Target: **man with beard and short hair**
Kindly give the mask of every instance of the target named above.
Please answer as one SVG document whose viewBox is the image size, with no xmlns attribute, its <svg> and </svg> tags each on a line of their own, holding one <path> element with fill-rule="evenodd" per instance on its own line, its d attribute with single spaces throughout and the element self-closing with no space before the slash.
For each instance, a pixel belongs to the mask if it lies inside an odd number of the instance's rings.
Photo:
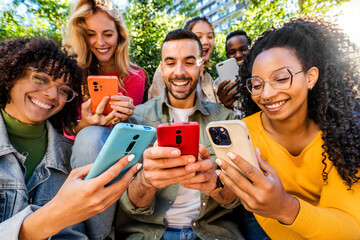
<svg viewBox="0 0 360 240">
<path fill-rule="evenodd" d="M 216 157 L 206 134 L 205 127 L 211 121 L 234 119 L 234 112 L 215 103 L 205 101 L 200 98 L 195 90 L 203 65 L 201 43 L 196 35 L 190 31 L 183 29 L 179 29 L 168 33 L 162 45 L 162 51 L 161 71 L 166 86 L 161 95 L 150 100 L 144 104 L 137 106 L 131 119 L 133 123 L 148 125 L 155 127 L 162 123 L 194 121 L 200 123 L 200 136 L 199 159 L 195 162 L 195 157 L 190 155 L 182 155 L 177 148 L 155 146 L 147 149 L 143 155 L 143 168 L 139 171 L 121 200 L 116 220 L 116 238 L 121 239 L 230 239 L 244 239 L 236 226 L 229 218 L 234 208 L 239 205 L 240 201 L 228 187 L 219 188 L 215 171 L 216 167 L 214 161 Z"/>
</svg>

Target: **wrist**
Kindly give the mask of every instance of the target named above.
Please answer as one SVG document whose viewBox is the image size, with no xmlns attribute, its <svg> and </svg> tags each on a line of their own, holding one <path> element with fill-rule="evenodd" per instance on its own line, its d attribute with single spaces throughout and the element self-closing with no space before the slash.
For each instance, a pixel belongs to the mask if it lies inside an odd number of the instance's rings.
<svg viewBox="0 0 360 240">
<path fill-rule="evenodd" d="M 294 197 L 290 195 L 288 195 L 288 201 L 284 201 L 286 202 L 285 206 L 287 206 L 282 209 L 284 210 L 283 213 L 278 220 L 281 223 L 287 225 L 292 225 L 295 220 L 300 210 L 300 204 L 297 198 Z"/>
</svg>

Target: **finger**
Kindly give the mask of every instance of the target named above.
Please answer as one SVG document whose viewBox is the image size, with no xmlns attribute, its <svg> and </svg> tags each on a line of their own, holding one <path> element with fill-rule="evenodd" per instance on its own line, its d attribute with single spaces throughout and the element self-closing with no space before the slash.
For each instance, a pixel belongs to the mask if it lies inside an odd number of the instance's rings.
<svg viewBox="0 0 360 240">
<path fill-rule="evenodd" d="M 226 88 L 225 90 L 224 88 L 224 92 L 227 94 L 235 88 L 236 88 L 236 87 L 238 83 L 237 82 L 233 82 L 233 83 L 227 85 Z"/>
<path fill-rule="evenodd" d="M 226 174 L 237 187 L 243 191 L 247 192 L 248 193 L 253 191 L 255 187 L 254 186 L 242 173 L 233 166 L 226 161 L 221 159 L 216 159 L 216 162 Z M 217 169 L 216 172 L 218 171 Z"/>
<path fill-rule="evenodd" d="M 256 156 L 261 170 L 262 170 L 264 175 L 266 176 L 271 175 L 275 177 L 279 176 L 278 175 L 276 170 L 263 158 L 259 149 L 260 148 L 256 148 L 255 151 Z"/>
<path fill-rule="evenodd" d="M 69 175 L 69 179 L 71 175 L 71 179 L 76 178 L 84 178 L 89 172 L 93 164 L 89 164 L 84 166 L 83 166 L 72 170 L 70 174 Z"/>
<path fill-rule="evenodd" d="M 222 92 L 224 88 L 230 81 L 231 80 L 226 80 L 224 81 L 219 85 L 218 90 L 218 95 Z"/>
<path fill-rule="evenodd" d="M 257 185 L 265 186 L 267 185 L 267 181 L 263 174 L 262 174 L 260 170 L 259 170 L 239 155 L 235 153 L 229 151 L 228 155 L 229 159 L 241 170 L 244 175 Z"/>
<path fill-rule="evenodd" d="M 111 108 L 116 111 L 123 114 L 128 115 L 132 115 L 133 113 L 133 109 L 129 108 L 116 105 L 115 105 L 111 103 Z"/>
<path fill-rule="evenodd" d="M 144 168 L 145 170 L 162 169 L 166 169 L 178 167 L 184 167 L 186 164 L 193 163 L 196 161 L 195 157 L 191 155 L 183 155 L 183 156 L 171 158 L 163 158 L 154 160 L 146 158 L 144 161 Z"/>
<path fill-rule="evenodd" d="M 112 95 L 111 98 L 111 100 L 115 101 L 119 101 L 128 102 L 128 103 L 132 102 L 132 98 L 128 97 L 129 96 L 119 95 Z"/>
<path fill-rule="evenodd" d="M 114 116 L 116 116 L 116 120 L 117 124 L 119 122 L 121 122 L 126 120 L 131 116 L 117 112 L 114 112 Z M 114 121 L 114 120 L 115 119 L 111 120 Z"/>
<path fill-rule="evenodd" d="M 173 180 L 180 179 L 188 179 L 189 177 L 188 178 L 189 173 L 187 173 L 184 167 L 177 167 L 166 169 L 156 169 L 149 171 L 146 170 L 144 165 L 145 175 L 146 179 L 152 182 L 156 180 L 166 180 L 175 179 Z"/>
<path fill-rule="evenodd" d="M 114 189 L 116 190 L 115 194 L 116 193 L 121 196 L 125 190 L 126 190 L 133 178 L 133 177 L 137 171 L 141 168 L 142 164 L 141 163 L 137 163 L 128 170 L 122 177 L 122 178 L 117 181 L 108 187 L 110 190 Z M 121 191 L 117 191 L 120 189 L 121 189 Z M 118 198 L 120 197 L 115 197 Z"/>
<path fill-rule="evenodd" d="M 199 160 L 202 159 L 200 160 L 204 159 L 208 159 L 210 158 L 210 154 L 208 149 L 204 146 L 201 144 L 199 144 L 199 152 L 200 156 Z"/>
<path fill-rule="evenodd" d="M 198 173 L 193 177 L 189 179 L 185 180 L 179 183 L 183 185 L 183 186 L 188 185 L 202 183 L 210 182 L 214 182 L 214 185 L 216 185 L 217 176 L 215 172 L 215 171 L 211 172 L 200 172 Z"/>
<path fill-rule="evenodd" d="M 248 194 L 242 190 L 238 187 L 238 183 L 234 182 L 230 177 L 221 170 L 217 169 L 219 170 L 216 170 L 216 174 L 219 176 L 220 180 L 224 185 L 226 187 L 230 188 L 233 193 L 238 196 L 241 200 L 246 199 L 248 199 Z"/>
<path fill-rule="evenodd" d="M 143 156 L 145 157 L 143 158 L 156 159 L 167 158 L 178 157 L 182 154 L 181 153 L 179 149 L 172 147 L 163 147 L 155 146 L 157 147 L 152 147 L 145 150 Z"/>
<path fill-rule="evenodd" d="M 97 107 L 96 109 L 96 113 L 103 113 L 103 112 L 108 101 L 110 97 L 109 96 L 105 96 L 100 102 Z"/>
<path fill-rule="evenodd" d="M 135 156 L 134 157 L 133 153 L 122 158 L 118 161 L 116 163 L 103 173 L 97 177 L 92 179 L 90 179 L 90 181 L 93 180 L 95 185 L 98 187 L 104 186 L 116 177 L 117 177 L 124 167 L 125 167 L 133 160 Z"/>
<path fill-rule="evenodd" d="M 202 161 L 197 161 L 194 163 L 186 165 L 185 168 L 188 173 L 200 171 L 213 171 L 215 170 L 215 166 L 211 159 L 207 159 Z"/>
</svg>

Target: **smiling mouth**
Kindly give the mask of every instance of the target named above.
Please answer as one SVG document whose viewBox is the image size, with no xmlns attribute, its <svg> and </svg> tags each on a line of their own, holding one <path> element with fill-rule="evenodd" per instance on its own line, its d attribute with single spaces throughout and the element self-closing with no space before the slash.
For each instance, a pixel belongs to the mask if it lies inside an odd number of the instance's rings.
<svg viewBox="0 0 360 240">
<path fill-rule="evenodd" d="M 100 53 L 106 53 L 111 49 L 109 48 L 101 49 L 97 48 L 95 49 Z"/>
<path fill-rule="evenodd" d="M 190 83 L 190 81 L 172 81 L 171 83 L 176 86 L 184 86 Z"/>
<path fill-rule="evenodd" d="M 30 98 L 31 102 L 35 105 L 42 109 L 46 110 L 50 110 L 53 106 L 42 102 L 34 98 Z"/>
<path fill-rule="evenodd" d="M 274 109 L 278 108 L 283 105 L 286 101 L 284 100 L 279 102 L 269 105 L 271 104 L 268 104 L 264 106 L 269 109 Z"/>
<path fill-rule="evenodd" d="M 209 50 L 210 49 L 203 49 L 203 56 L 206 56 L 208 54 Z"/>
</svg>

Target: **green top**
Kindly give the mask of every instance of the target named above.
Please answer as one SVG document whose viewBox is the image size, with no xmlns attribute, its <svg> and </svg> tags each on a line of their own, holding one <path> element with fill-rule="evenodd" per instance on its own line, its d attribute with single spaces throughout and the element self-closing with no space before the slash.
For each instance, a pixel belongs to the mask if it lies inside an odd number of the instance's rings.
<svg viewBox="0 0 360 240">
<path fill-rule="evenodd" d="M 22 123 L 16 119 L 7 114 L 2 108 L 1 113 L 7 130 L 9 139 L 11 143 L 16 149 L 20 153 L 26 158 L 24 165 L 26 169 L 25 181 L 27 182 L 30 177 L 38 165 L 42 160 L 45 154 L 47 147 L 47 132 L 46 128 L 45 123 L 38 125 L 33 125 Z"/>
</svg>

